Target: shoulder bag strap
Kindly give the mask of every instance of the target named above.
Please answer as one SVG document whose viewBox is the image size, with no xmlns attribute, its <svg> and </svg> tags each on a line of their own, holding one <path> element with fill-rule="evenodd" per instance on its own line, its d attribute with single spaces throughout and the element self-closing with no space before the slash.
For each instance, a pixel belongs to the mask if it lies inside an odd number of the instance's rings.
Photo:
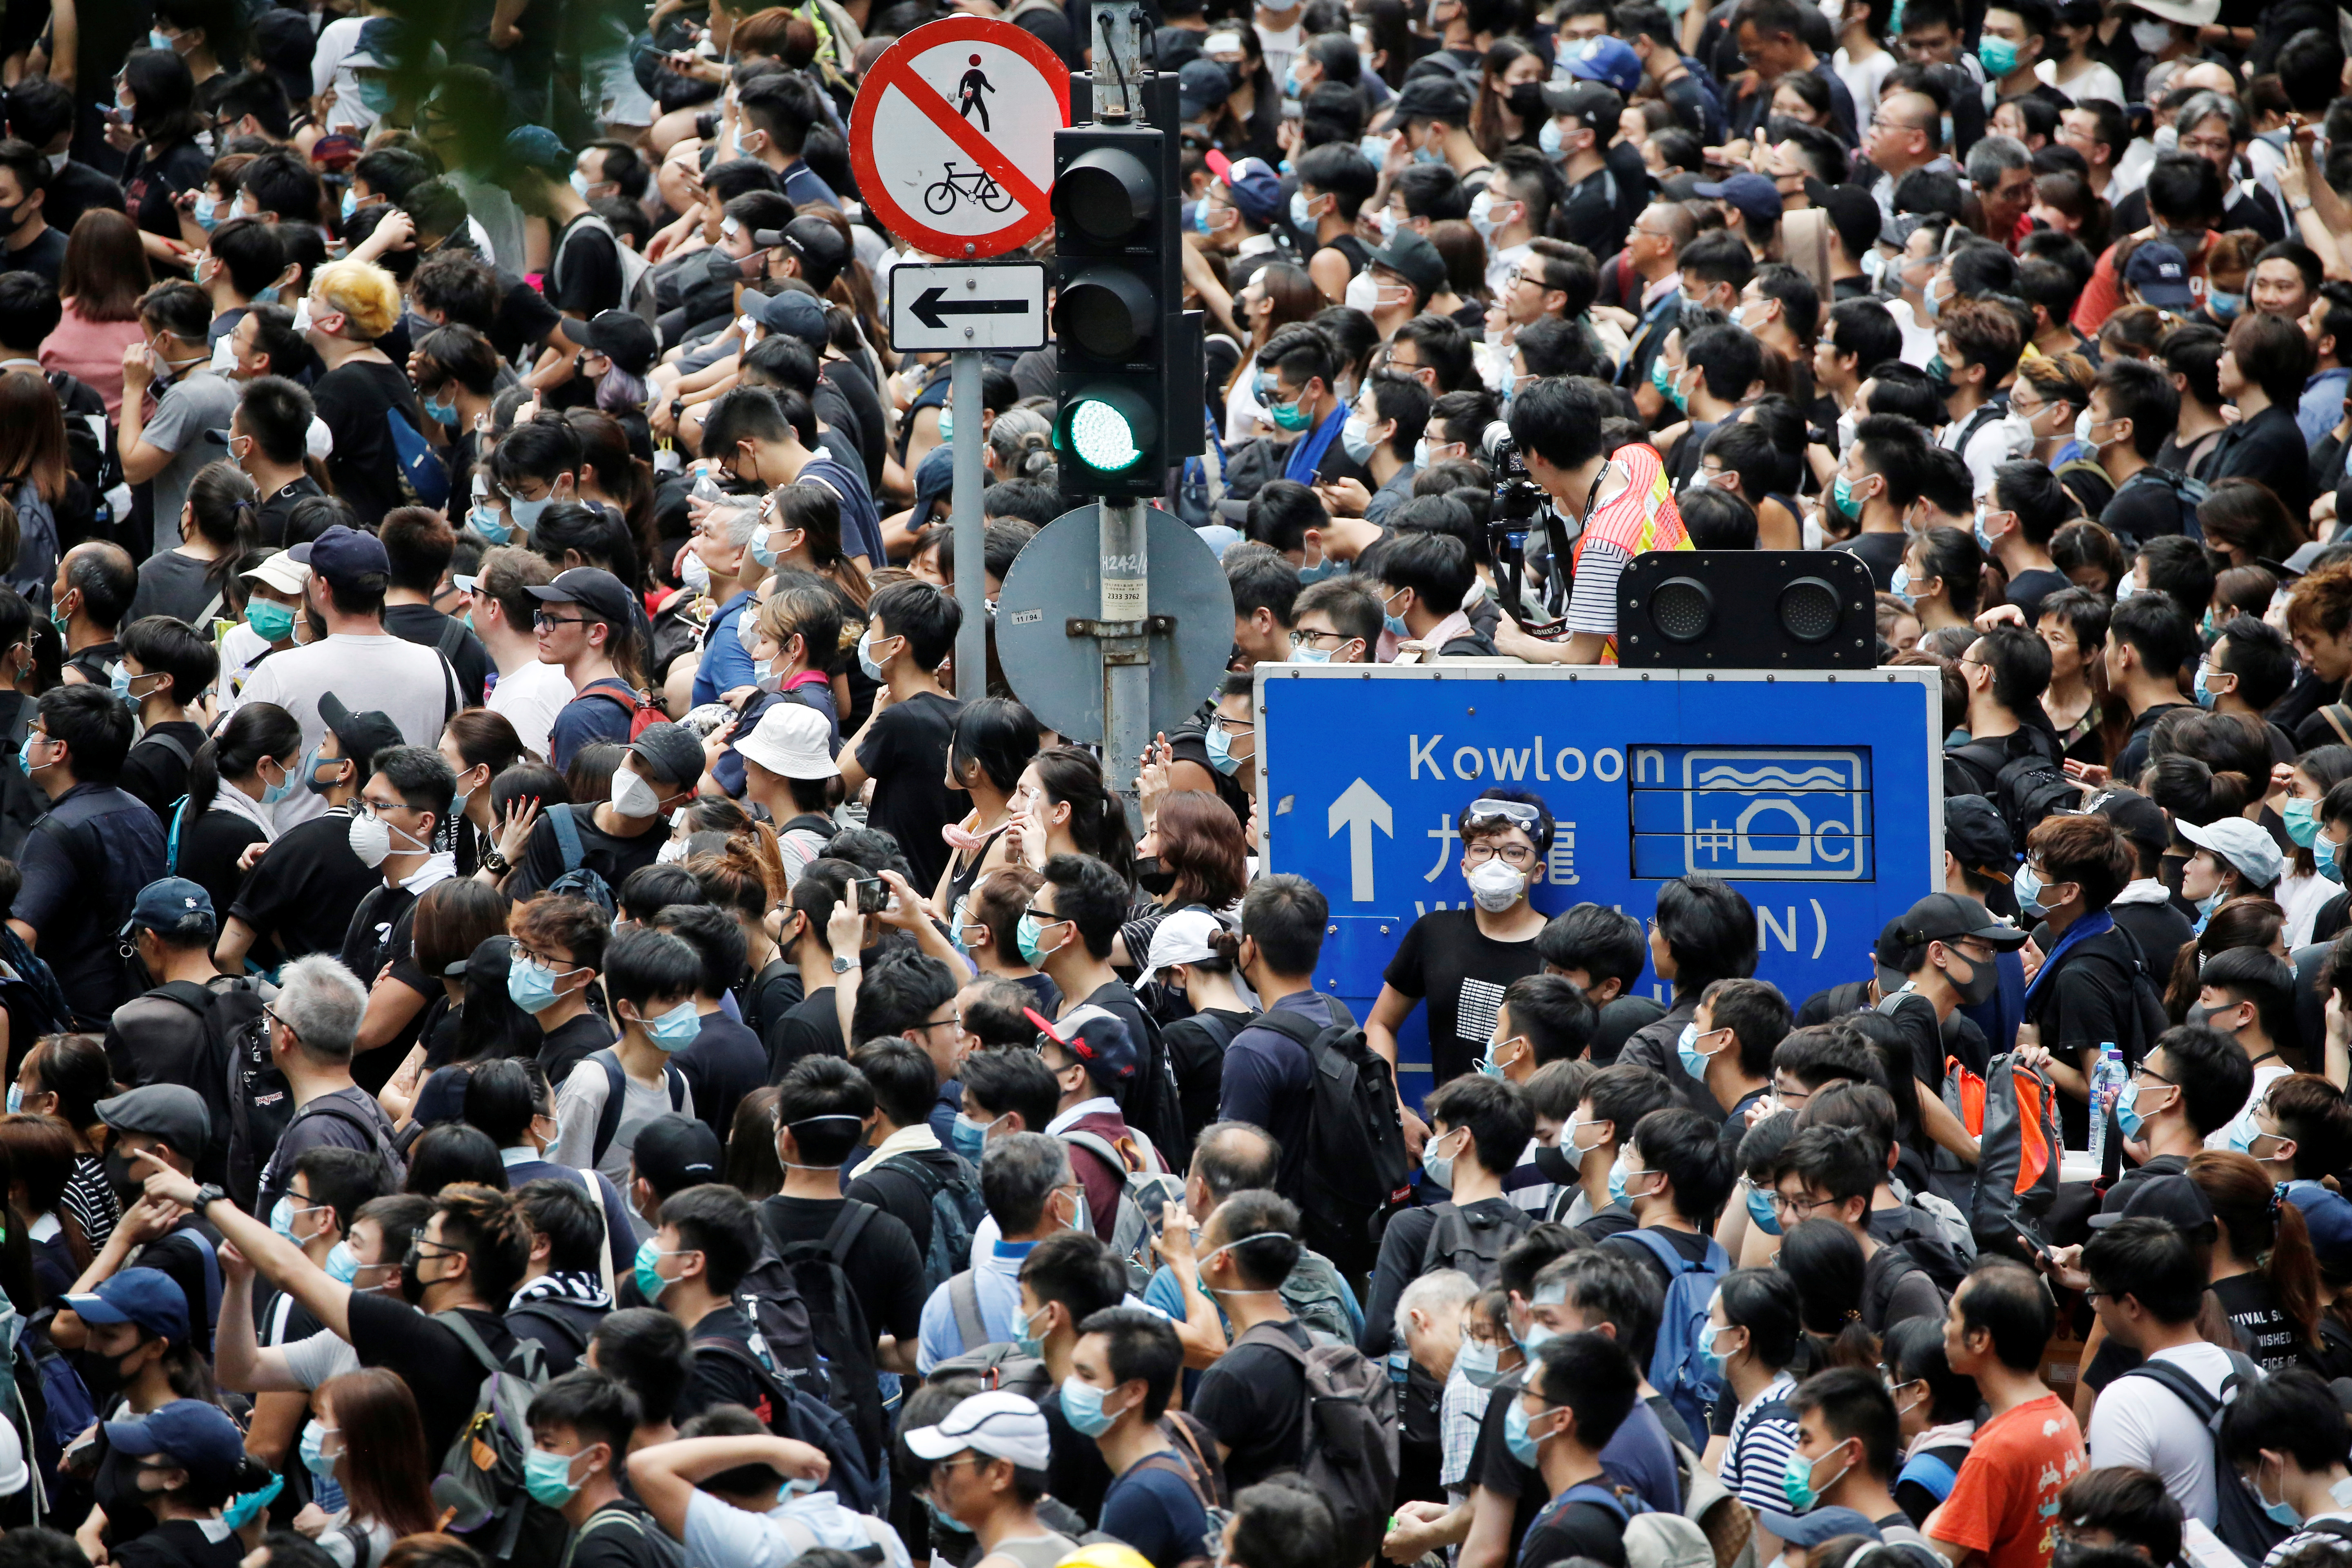
<svg viewBox="0 0 2352 1568">
<path fill-rule="evenodd" d="M 2335 732 L 2340 743 L 2352 745 L 2352 729 L 2347 729 L 2347 719 L 2352 719 L 2352 708 L 2341 702 L 2326 704 L 2318 711 Z"/>
<path fill-rule="evenodd" d="M 472 1326 L 456 1310 L 432 1314 L 432 1321 L 441 1323 L 457 1336 L 488 1374 L 497 1375 L 505 1370 L 504 1364 L 491 1352 Z"/>
<path fill-rule="evenodd" d="M 568 807 L 562 807 L 547 813 L 547 820 L 558 844 L 562 861 L 562 871 L 568 872 L 580 868 L 585 857 L 575 816 Z"/>
<path fill-rule="evenodd" d="M 599 1270 L 602 1284 L 609 1301 L 613 1298 L 615 1286 L 614 1259 L 611 1244 L 611 1223 L 603 1194 L 603 1177 L 592 1167 L 581 1172 L 590 1202 L 596 1211 L 599 1229 Z"/>
<path fill-rule="evenodd" d="M 878 1212 L 874 1205 L 854 1199 L 848 1199 L 825 1237 L 823 1245 L 834 1261 L 846 1270 L 848 1256 L 868 1225 Z"/>
<path fill-rule="evenodd" d="M 949 1283 L 949 1298 L 963 1353 L 968 1353 L 991 1342 L 978 1300 L 975 1276 L 969 1270 L 955 1275 Z"/>
<path fill-rule="evenodd" d="M 592 1164 L 599 1163 L 616 1135 L 626 1095 L 626 1079 L 614 1049 L 607 1047 L 593 1054 L 591 1058 L 599 1064 L 606 1077 L 608 1092 L 604 1106 L 600 1113 L 592 1146 Z"/>
</svg>

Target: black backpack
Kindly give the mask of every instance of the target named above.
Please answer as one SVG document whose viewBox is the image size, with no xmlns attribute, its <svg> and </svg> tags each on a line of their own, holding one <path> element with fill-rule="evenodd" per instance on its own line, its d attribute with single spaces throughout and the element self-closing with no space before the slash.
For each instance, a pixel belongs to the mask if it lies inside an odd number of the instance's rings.
<svg viewBox="0 0 2352 1568">
<path fill-rule="evenodd" d="M 2224 1544 L 2250 1563 L 2260 1563 L 2273 1547 L 2294 1531 L 2269 1518 L 2254 1491 L 2222 1449 L 2218 1433 L 2222 1405 L 2196 1378 L 2179 1366 L 2158 1360 L 2147 1360 L 2121 1375 L 2151 1379 L 2173 1394 L 2212 1435 L 2211 1460 L 2218 1513 L 2212 1528 Z M 2241 1388 L 2261 1381 L 2263 1375 L 2259 1366 L 2240 1352 L 2231 1352 L 2234 1381 Z"/>
<path fill-rule="evenodd" d="M 1483 1289 L 1496 1282 L 1503 1253 L 1532 1227 L 1534 1215 L 1512 1205 L 1499 1214 L 1489 1211 L 1467 1212 L 1449 1200 L 1433 1205 L 1434 1221 L 1423 1249 L 1420 1275 L 1449 1268 L 1467 1274 Z"/>
<path fill-rule="evenodd" d="M 1143 1037 L 1135 1041 L 1138 1076 L 1128 1085 L 1121 1105 L 1122 1117 L 1131 1128 L 1144 1135 L 1161 1154 L 1170 1170 L 1181 1175 L 1190 1144 L 1186 1137 L 1180 1092 L 1169 1051 L 1154 1020 L 1138 1005 L 1137 1011 L 1143 1020 Z"/>
<path fill-rule="evenodd" d="M 861 1444 L 869 1474 L 880 1475 L 888 1436 L 877 1381 L 876 1342 L 845 1265 L 860 1235 L 883 1212 L 873 1205 L 848 1199 L 822 1241 L 788 1240 L 777 1231 L 777 1199 L 769 1199 L 761 1207 L 762 1227 L 779 1262 L 786 1269 L 808 1317 L 813 1346 L 827 1382 L 826 1401 L 848 1419 Z"/>
<path fill-rule="evenodd" d="M 1974 742 L 1946 752 L 1948 795 L 1957 784 L 1962 793 L 1980 795 L 1993 805 L 2012 836 L 2012 842 L 2022 845 L 2030 832 L 2049 816 L 2080 807 L 2082 791 L 2066 779 L 2059 763 L 2026 742 L 2021 731 L 1995 741 Z"/>
<path fill-rule="evenodd" d="M 248 980 L 226 978 L 206 984 L 177 980 L 153 988 L 147 994 L 169 999 L 195 1014 L 205 1026 L 205 1045 L 194 1066 L 194 1088 L 204 1099 L 214 1128 L 227 1128 L 227 1137 L 210 1139 L 194 1172 L 201 1181 L 219 1184 L 240 1206 L 251 1212 L 257 1206 L 259 1176 L 296 1112 L 291 1091 L 282 1072 L 272 1064 L 262 996 Z"/>
<path fill-rule="evenodd" d="M 321 1116 L 338 1121 L 358 1131 L 377 1160 L 376 1177 L 383 1192 L 397 1192 L 406 1178 L 405 1157 L 384 1128 L 349 1102 L 320 1096 L 298 1110 L 280 1131 L 279 1138 L 303 1121 Z M 281 1178 L 290 1186 L 291 1171 L 281 1173 Z M 261 1198 L 270 1198 L 270 1194 L 263 1192 Z"/>
<path fill-rule="evenodd" d="M 1297 1042 L 1310 1058 L 1310 1100 L 1301 1197 L 1303 1243 L 1336 1262 L 1343 1273 L 1359 1272 L 1377 1258 L 1371 1224 L 1410 1199 L 1409 1162 L 1391 1067 L 1370 1047 L 1360 1029 L 1317 1021 L 1299 1011 L 1274 1008 L 1255 1022 Z"/>
<path fill-rule="evenodd" d="M 724 1334 L 715 1334 L 692 1340 L 698 1355 L 713 1355 L 748 1370 L 762 1390 L 762 1403 L 751 1412 L 775 1435 L 804 1442 L 824 1452 L 831 1465 L 824 1489 L 835 1493 L 852 1511 L 877 1514 L 887 1508 L 887 1500 L 868 1471 L 857 1436 L 847 1418 L 820 1399 L 787 1384 L 744 1343 Z"/>
</svg>

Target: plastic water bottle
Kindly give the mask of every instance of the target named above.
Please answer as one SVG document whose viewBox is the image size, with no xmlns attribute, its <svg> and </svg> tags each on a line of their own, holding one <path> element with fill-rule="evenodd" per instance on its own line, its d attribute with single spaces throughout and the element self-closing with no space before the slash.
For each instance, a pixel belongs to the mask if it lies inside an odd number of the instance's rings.
<svg viewBox="0 0 2352 1568">
<path fill-rule="evenodd" d="M 2114 1042 L 2104 1042 L 2090 1084 L 2089 1151 L 2093 1165 L 2104 1171 L 2108 1126 L 2113 1109 L 2127 1076 L 2120 1050 Z"/>
</svg>

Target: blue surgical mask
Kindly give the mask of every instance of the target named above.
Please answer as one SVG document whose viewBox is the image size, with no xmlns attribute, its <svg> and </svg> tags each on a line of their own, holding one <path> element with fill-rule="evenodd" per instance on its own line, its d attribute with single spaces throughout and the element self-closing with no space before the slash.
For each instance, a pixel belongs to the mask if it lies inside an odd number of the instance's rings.
<svg viewBox="0 0 2352 1568">
<path fill-rule="evenodd" d="M 772 542 L 773 530 L 771 525 L 763 523 L 755 528 L 749 542 L 750 551 L 755 562 L 764 567 L 774 567 L 777 557 Z"/>
<path fill-rule="evenodd" d="M 331 1476 L 336 1462 L 323 1454 L 323 1440 L 324 1429 L 316 1419 L 307 1422 L 299 1444 L 299 1452 L 305 1468 L 317 1477 L 325 1478 Z"/>
<path fill-rule="evenodd" d="M 692 1001 L 686 1001 L 666 1013 L 641 1020 L 648 1037 L 664 1051 L 676 1051 L 691 1044 L 700 1031 L 699 1016 Z"/>
<path fill-rule="evenodd" d="M 1428 1149 L 1423 1155 L 1423 1172 L 1430 1181 L 1450 1192 L 1453 1186 L 1454 1154 L 1438 1154 Z M 1432 1140 L 1433 1143 L 1443 1140 Z"/>
<path fill-rule="evenodd" d="M 1204 733 L 1204 746 L 1211 763 L 1222 774 L 1233 777 L 1239 770 L 1242 760 L 1233 756 L 1230 748 L 1230 735 L 1222 723 L 1211 723 Z"/>
<path fill-rule="evenodd" d="M 445 426 L 454 426 L 459 419 L 459 411 L 454 400 L 436 402 L 429 400 L 422 400 L 421 408 L 427 417 Z"/>
<path fill-rule="evenodd" d="M 1511 1397 L 1506 1411 L 1505 1436 L 1510 1453 L 1521 1464 L 1533 1468 L 1537 1464 L 1540 1441 L 1532 1435 L 1529 1429 L 1532 1418 L 1525 1409 L 1520 1398 L 1515 1394 Z"/>
<path fill-rule="evenodd" d="M 329 1253 L 324 1268 L 330 1278 L 340 1283 L 349 1285 L 353 1281 L 362 1264 L 347 1241 L 338 1241 Z"/>
<path fill-rule="evenodd" d="M 1039 1308 L 1036 1313 L 1021 1316 L 1018 1325 L 1014 1342 L 1019 1353 L 1036 1359 L 1043 1359 L 1044 1342 L 1042 1335 L 1033 1335 L 1031 1330 L 1036 1320 L 1050 1310 L 1050 1305 Z"/>
<path fill-rule="evenodd" d="M 511 528 L 497 510 L 485 503 L 477 503 L 468 514 L 468 522 L 486 541 L 494 545 L 508 543 L 512 535 Z"/>
<path fill-rule="evenodd" d="M 2119 1128 L 2126 1139 L 2137 1139 L 2144 1125 L 2144 1118 L 2135 1108 L 2139 1087 L 2136 1082 L 2126 1082 L 2119 1089 L 2115 1103 L 2115 1110 Z"/>
<path fill-rule="evenodd" d="M 2246 297 L 2243 292 L 2233 293 L 2208 289 L 2208 310 L 2218 321 L 2230 321 L 2237 318 L 2242 311 Z"/>
<path fill-rule="evenodd" d="M 2040 913 L 2040 895 L 2043 889 L 2042 880 L 2028 863 L 2021 862 L 2012 878 L 2012 888 L 2021 910 L 2032 913 Z"/>
<path fill-rule="evenodd" d="M 13 1115 L 22 1113 L 22 1089 L 20 1084 L 11 1083 L 7 1089 L 5 1102 L 6 1113 Z"/>
<path fill-rule="evenodd" d="M 1698 1033 L 1695 1021 L 1686 1023 L 1677 1040 L 1677 1049 L 1683 1068 L 1691 1078 L 1703 1081 L 1707 1070 L 1709 1057 L 1696 1048 Z"/>
<path fill-rule="evenodd" d="M 282 1237 L 292 1237 L 292 1221 L 295 1206 L 290 1194 L 282 1195 L 273 1206 L 270 1216 L 270 1226 L 273 1232 Z"/>
<path fill-rule="evenodd" d="M 1910 590 L 1912 583 L 1906 563 L 1898 563 L 1891 581 L 1889 591 L 1908 605 L 1916 602 Z M 1843 483 L 1842 476 L 1839 483 Z"/>
<path fill-rule="evenodd" d="M 265 805 L 277 805 L 291 795 L 296 782 L 296 775 L 290 769 L 275 784 L 265 783 L 260 803 Z"/>
<path fill-rule="evenodd" d="M 1344 422 L 1340 435 L 1341 443 L 1349 458 L 1360 465 L 1368 465 L 1372 458 L 1376 443 L 1371 437 L 1370 425 L 1358 415 L 1350 414 Z"/>
<path fill-rule="evenodd" d="M 2304 848 L 2313 848 L 2317 833 L 2316 801 L 2291 798 L 2284 803 L 2282 813 L 2285 827 L 2293 842 Z"/>
<path fill-rule="evenodd" d="M 1061 1383 L 1059 1389 L 1062 1410 L 1073 1428 L 1082 1436 L 1090 1438 L 1101 1436 L 1115 1424 L 1118 1413 L 1106 1413 L 1103 1407 L 1106 1391 L 1083 1382 L 1074 1373 Z"/>
<path fill-rule="evenodd" d="M 1481 1388 L 1492 1388 L 1500 1378 L 1497 1347 L 1486 1341 L 1465 1338 L 1457 1352 L 1455 1366 L 1471 1384 Z"/>
<path fill-rule="evenodd" d="M 514 1005 L 528 1014 L 535 1014 L 550 1007 L 555 1002 L 555 982 L 551 971 L 536 963 L 517 960 L 510 964 L 508 979 L 509 994 Z"/>
<path fill-rule="evenodd" d="M 976 1167 L 981 1162 L 988 1129 L 993 1123 L 983 1123 L 960 1111 L 955 1116 L 950 1140 L 950 1149 Z"/>
<path fill-rule="evenodd" d="M 1310 200 L 1303 192 L 1294 191 L 1289 198 L 1288 216 L 1292 226 L 1303 233 L 1312 234 L 1317 226 L 1317 221 L 1311 211 Z"/>
<path fill-rule="evenodd" d="M 534 500 L 526 500 L 509 497 L 508 510 L 514 525 L 528 530 L 535 526 L 540 517 L 555 498 L 551 497 Z"/>
<path fill-rule="evenodd" d="M 345 222 L 349 222 L 355 215 L 358 208 L 358 205 L 355 189 L 347 186 L 343 193 L 341 205 L 341 216 Z"/>
<path fill-rule="evenodd" d="M 2218 696 L 2211 689 L 2209 681 L 2210 667 L 2200 664 L 2193 679 L 2193 694 L 2199 706 L 2207 709 L 2212 708 Z"/>
<path fill-rule="evenodd" d="M 1629 1203 L 1626 1188 L 1628 1173 L 1624 1163 L 1623 1152 L 1620 1151 L 1610 1171 L 1607 1180 L 1607 1194 L 1611 1203 L 1614 1205 Z"/>
<path fill-rule="evenodd" d="M 1539 128 L 1538 136 L 1539 149 L 1546 157 L 1557 160 L 1564 157 L 1564 142 L 1557 120 L 1548 118 Z"/>
<path fill-rule="evenodd" d="M 1746 1202 L 1750 1222 L 1766 1234 L 1775 1236 L 1782 1235 L 1782 1227 L 1777 1212 L 1771 1204 L 1768 1194 L 1751 1184 L 1748 1192 Z"/>
<path fill-rule="evenodd" d="M 217 212 L 222 205 L 206 191 L 197 195 L 193 205 L 192 215 L 200 228 L 208 233 L 214 230 L 222 220 Z"/>
<path fill-rule="evenodd" d="M 583 200 L 589 199 L 590 182 L 583 172 L 575 168 L 569 176 L 570 184 L 577 195 Z"/>
<path fill-rule="evenodd" d="M 2315 834 L 2311 847 L 2320 873 L 2328 881 L 2340 885 L 2344 882 L 2344 874 L 2336 856 L 2342 846 L 2340 842 L 2331 841 L 2322 836 Z"/>
<path fill-rule="evenodd" d="M 1702 1331 L 1704 1336 L 1699 1346 L 1701 1353 L 1709 1372 L 1718 1380 L 1726 1378 L 1727 1355 L 1716 1348 L 1721 1334 L 1729 1331 L 1716 1328 L 1710 1321 Z"/>
<path fill-rule="evenodd" d="M 1973 531 L 1978 543 L 1989 555 L 1995 550 L 1995 542 L 1987 529 L 1988 508 L 1981 502 L 1978 502 L 1974 512 Z"/>
<path fill-rule="evenodd" d="M 883 667 L 872 655 L 872 646 L 874 639 L 873 627 L 869 625 L 860 637 L 857 645 L 856 655 L 861 668 L 869 679 L 880 683 L 886 679 Z"/>
</svg>

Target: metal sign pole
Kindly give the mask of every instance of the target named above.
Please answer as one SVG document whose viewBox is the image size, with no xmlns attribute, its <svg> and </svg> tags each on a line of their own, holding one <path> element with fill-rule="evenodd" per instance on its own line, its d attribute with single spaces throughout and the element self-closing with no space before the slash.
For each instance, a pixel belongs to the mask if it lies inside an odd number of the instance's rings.
<svg viewBox="0 0 2352 1568">
<path fill-rule="evenodd" d="M 1137 770 L 1151 734 L 1149 639 L 1143 630 L 1150 612 L 1144 504 L 1141 500 L 1104 499 L 1099 502 L 1100 617 L 1105 624 L 1131 626 L 1134 635 L 1101 637 L 1104 688 L 1104 773 L 1125 803 L 1133 832 L 1142 833 Z M 1097 120 L 1141 125 L 1146 122 L 1140 57 L 1140 8 L 1135 0 L 1099 0 L 1093 9 L 1095 26 L 1093 72 Z"/>
<path fill-rule="evenodd" d="M 986 696 L 985 526 L 982 499 L 983 490 L 982 353 L 974 349 L 952 352 L 950 405 L 953 425 L 951 521 L 955 564 L 953 591 L 962 614 L 954 650 L 956 697 L 967 703 Z"/>
</svg>

